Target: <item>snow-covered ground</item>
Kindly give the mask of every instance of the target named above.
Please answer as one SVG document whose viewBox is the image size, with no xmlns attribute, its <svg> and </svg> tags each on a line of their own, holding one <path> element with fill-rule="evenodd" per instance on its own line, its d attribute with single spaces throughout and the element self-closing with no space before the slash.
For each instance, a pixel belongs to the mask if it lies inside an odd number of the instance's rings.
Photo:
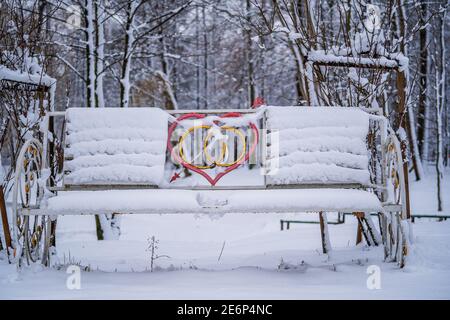
<svg viewBox="0 0 450 320">
<path fill-rule="evenodd" d="M 17 273 L 15 267 L 0 260 L 0 298 L 13 299 L 27 298 L 36 299 L 68 298 L 83 299 L 121 298 L 128 299 L 222 299 L 226 298 L 247 299 L 311 299 L 315 298 L 350 299 L 383 299 L 450 298 L 450 221 L 439 222 L 426 219 L 417 220 L 413 227 L 416 239 L 406 268 L 400 270 L 394 263 L 382 263 L 382 248 L 355 247 L 356 221 L 349 216 L 345 225 L 330 225 L 330 236 L 334 250 L 329 258 L 321 253 L 319 226 L 315 224 L 292 224 L 290 230 L 280 231 L 280 218 L 318 219 L 314 215 L 298 214 L 229 214 L 224 216 L 186 215 L 145 215 L 126 216 L 122 217 L 122 233 L 120 241 L 96 241 L 93 217 L 64 217 L 58 221 L 57 248 L 60 261 L 66 265 L 60 270 L 31 267 Z M 427 180 L 420 183 L 412 182 L 413 209 L 417 212 L 435 213 L 434 172 L 430 169 Z M 74 263 L 89 267 L 90 271 L 81 272 L 81 290 L 69 290 L 66 285 L 67 277 L 66 266 Z M 371 290 L 367 286 L 367 268 L 372 265 L 380 266 L 381 289 Z M 150 273 L 151 259 L 147 239 L 153 236 L 159 241 L 157 252 L 161 257 L 155 261 L 156 269 Z M 446 174 L 445 186 L 446 206 L 450 205 L 450 175 Z M 279 268 L 281 261 L 286 268 Z"/>
</svg>

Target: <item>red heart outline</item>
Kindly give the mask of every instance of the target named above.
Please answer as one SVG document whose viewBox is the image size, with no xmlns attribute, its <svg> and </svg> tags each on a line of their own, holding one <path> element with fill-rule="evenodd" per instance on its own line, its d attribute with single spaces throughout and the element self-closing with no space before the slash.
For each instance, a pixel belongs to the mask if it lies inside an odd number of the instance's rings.
<svg viewBox="0 0 450 320">
<path fill-rule="evenodd" d="M 238 167 L 243 163 L 248 160 L 250 156 L 254 153 L 259 140 L 259 133 L 257 128 L 255 124 L 251 122 L 249 124 L 250 128 L 254 131 L 255 139 L 249 150 L 243 159 L 229 167 L 224 171 L 219 173 L 213 178 L 207 173 L 202 169 L 200 169 L 188 163 L 187 163 L 176 154 L 172 152 L 173 148 L 170 139 L 175 129 L 178 125 L 180 121 L 191 118 L 202 119 L 206 117 L 206 114 L 189 113 L 181 116 L 176 119 L 169 127 L 168 132 L 167 148 L 171 156 L 173 155 L 179 163 L 181 163 L 184 167 L 189 169 L 203 176 L 211 185 L 211 186 L 215 186 L 220 179 L 224 176 Z M 229 112 L 219 117 L 222 118 L 226 118 L 239 117 L 243 115 L 238 112 Z"/>
</svg>

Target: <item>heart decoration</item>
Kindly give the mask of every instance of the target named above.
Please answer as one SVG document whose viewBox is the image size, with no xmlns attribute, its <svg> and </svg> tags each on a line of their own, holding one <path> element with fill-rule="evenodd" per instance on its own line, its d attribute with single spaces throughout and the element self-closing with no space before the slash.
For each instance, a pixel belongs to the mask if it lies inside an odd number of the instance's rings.
<svg viewBox="0 0 450 320">
<path fill-rule="evenodd" d="M 250 121 L 249 126 L 252 130 L 254 134 L 255 138 L 253 142 L 250 146 L 244 157 L 235 163 L 228 167 L 223 171 L 217 174 L 214 178 L 209 175 L 205 170 L 197 167 L 187 162 L 175 152 L 173 152 L 173 147 L 170 139 L 174 131 L 178 125 L 180 121 L 188 119 L 202 119 L 206 117 L 206 114 L 191 113 L 182 115 L 175 120 L 170 126 L 168 130 L 168 136 L 167 147 L 171 155 L 184 167 L 203 176 L 211 185 L 211 186 L 215 186 L 220 179 L 224 176 L 237 168 L 242 164 L 249 159 L 249 158 L 255 151 L 258 143 L 259 137 L 259 133 L 257 128 L 255 124 Z M 230 112 L 220 116 L 220 118 L 227 118 L 240 117 L 243 115 L 238 112 Z"/>
</svg>

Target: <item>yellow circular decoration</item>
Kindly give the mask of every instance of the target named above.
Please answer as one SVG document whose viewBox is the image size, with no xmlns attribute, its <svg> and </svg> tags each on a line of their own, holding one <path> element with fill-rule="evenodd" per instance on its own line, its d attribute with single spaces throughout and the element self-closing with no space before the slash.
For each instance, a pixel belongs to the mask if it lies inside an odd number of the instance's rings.
<svg viewBox="0 0 450 320">
<path fill-rule="evenodd" d="M 187 160 L 185 157 L 184 152 L 183 145 L 184 141 L 188 135 L 189 135 L 194 131 L 200 129 L 208 129 L 212 127 L 209 125 L 198 125 L 200 126 L 195 126 L 191 127 L 180 137 L 179 144 L 180 145 L 179 150 L 179 154 L 181 158 L 184 162 L 194 166 L 197 168 L 202 169 L 209 169 L 213 167 L 214 166 L 208 165 L 203 166 L 201 165 L 195 165 Z M 222 160 L 223 159 L 225 155 L 226 151 L 227 148 L 225 143 L 223 143 L 221 155 Z"/>
<path fill-rule="evenodd" d="M 218 160 L 213 159 L 211 155 L 208 150 L 208 142 L 211 137 L 213 133 L 212 131 L 208 132 L 208 133 L 204 140 L 203 145 L 203 152 L 208 162 L 212 163 L 208 165 L 195 165 L 186 159 L 183 147 L 183 144 L 185 140 L 193 131 L 201 129 L 209 129 L 213 126 L 207 125 L 200 125 L 191 127 L 183 133 L 179 140 L 179 154 L 181 158 L 184 162 L 194 166 L 200 169 L 210 169 L 217 165 L 221 167 L 228 167 L 240 162 L 245 157 L 246 149 L 246 144 L 245 137 L 241 131 L 233 127 L 225 126 L 219 128 L 226 131 L 230 131 L 236 134 L 242 142 L 243 147 L 241 152 L 239 156 L 236 161 L 229 163 L 223 162 L 227 151 L 227 144 L 224 142 L 222 142 L 220 157 Z"/>
<path fill-rule="evenodd" d="M 235 133 L 241 140 L 243 144 L 242 152 L 240 154 L 236 161 L 232 162 L 233 163 L 228 163 L 213 161 L 211 156 L 207 150 L 207 142 L 211 136 L 211 132 L 207 135 L 204 141 L 204 150 L 205 156 L 208 161 L 212 161 L 214 163 L 218 166 L 224 167 L 228 167 L 233 165 L 239 162 L 245 157 L 246 143 L 245 138 L 241 131 L 233 127 L 225 126 L 224 127 L 220 127 L 220 129 L 224 129 L 226 131 L 231 131 Z M 221 155 L 221 160 L 218 161 L 223 161 L 225 155 Z"/>
</svg>

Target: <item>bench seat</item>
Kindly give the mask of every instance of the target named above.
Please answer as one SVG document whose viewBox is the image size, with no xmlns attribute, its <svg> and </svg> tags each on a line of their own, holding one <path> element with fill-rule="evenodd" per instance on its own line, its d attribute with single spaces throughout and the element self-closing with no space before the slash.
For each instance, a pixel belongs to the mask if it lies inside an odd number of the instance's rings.
<svg viewBox="0 0 450 320">
<path fill-rule="evenodd" d="M 379 212 L 383 211 L 382 205 L 376 195 L 368 191 L 355 189 L 347 189 L 322 188 L 318 189 L 289 189 L 257 190 L 192 190 L 158 189 L 128 190 L 82 191 L 59 192 L 57 196 L 48 199 L 47 204 L 35 213 L 42 212 L 48 214 L 66 215 L 112 213 L 160 214 L 165 213 L 214 213 L 243 212 L 263 213 L 272 212 L 310 212 L 327 211 L 354 212 L 358 211 L 365 212 Z"/>
</svg>

